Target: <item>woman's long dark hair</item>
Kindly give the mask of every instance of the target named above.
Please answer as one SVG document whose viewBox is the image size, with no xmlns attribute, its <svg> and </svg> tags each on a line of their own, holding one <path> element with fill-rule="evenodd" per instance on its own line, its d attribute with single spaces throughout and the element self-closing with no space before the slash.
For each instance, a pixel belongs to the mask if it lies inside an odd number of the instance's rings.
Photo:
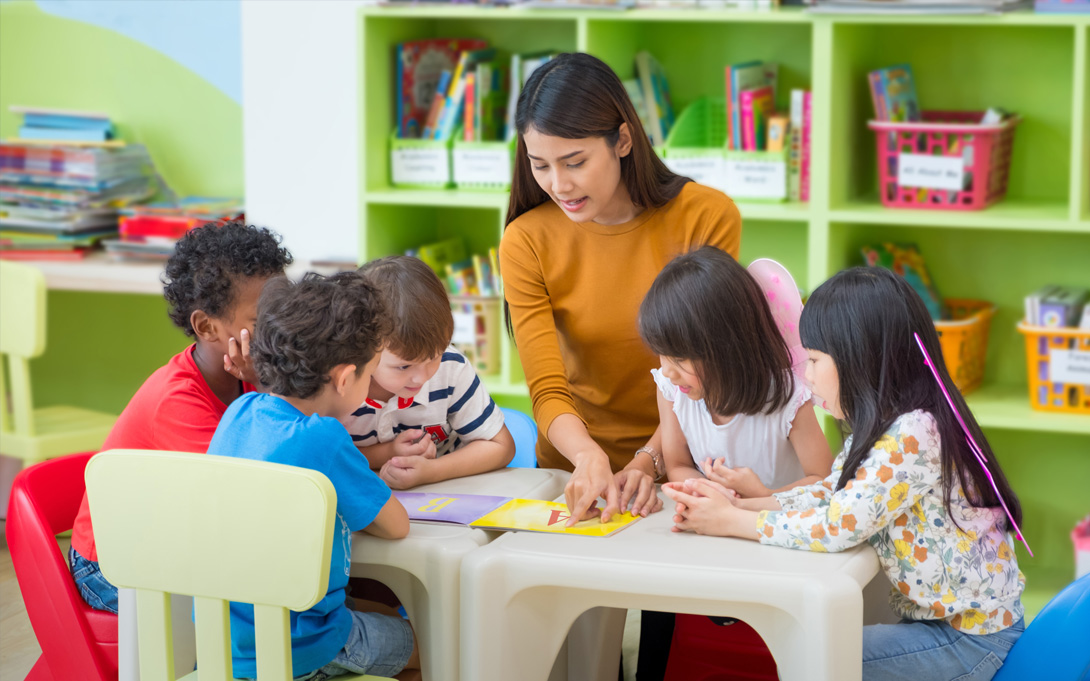
<svg viewBox="0 0 1090 681">
<path fill-rule="evenodd" d="M 653 150 L 632 103 L 621 81 L 611 68 L 600 59 L 584 53 L 562 53 L 536 69 L 520 92 L 514 124 L 517 132 L 517 149 L 505 227 L 521 215 L 551 199 L 534 178 L 523 135 L 532 127 L 542 134 L 569 139 L 604 138 L 611 148 L 618 143 L 621 124 L 627 124 L 632 140 L 631 152 L 620 159 L 621 178 L 633 203 L 641 208 L 660 207 L 678 195 L 684 185 L 691 180 L 670 171 Z M 509 335 L 514 336 L 508 303 L 504 300 L 505 321 Z"/>
<path fill-rule="evenodd" d="M 762 289 L 746 269 L 727 253 L 711 245 L 675 257 L 659 274 L 641 304 L 638 324 L 641 338 L 655 354 L 675 359 L 692 361 L 703 386 L 706 405 L 711 412 L 721 415 L 770 413 L 787 405 L 794 389 L 789 351 L 777 327 Z"/>
<path fill-rule="evenodd" d="M 939 338 L 924 303 L 907 282 L 893 272 L 879 268 L 858 267 L 839 272 L 815 290 L 803 310 L 800 326 L 803 347 L 830 355 L 839 375 L 839 404 L 853 437 L 837 490 L 845 487 L 874 445 L 900 415 L 916 410 L 928 411 L 935 419 L 941 440 L 943 503 L 950 518 L 950 495 L 959 481 L 969 502 L 976 507 L 997 507 L 1001 505 L 942 391 L 927 366 L 912 333 L 918 333 L 933 361 L 944 386 L 983 454 L 994 481 L 1016 523 L 1022 525 L 1022 509 L 982 431 L 950 377 L 943 360 Z"/>
<path fill-rule="evenodd" d="M 506 224 L 535 207 L 551 199 L 534 178 L 523 136 L 531 127 L 542 134 L 569 139 L 604 138 L 611 148 L 617 143 L 621 124 L 627 124 L 632 138 L 632 148 L 629 154 L 621 158 L 621 177 L 634 204 L 643 208 L 662 206 L 677 195 L 689 179 L 671 172 L 654 152 L 635 110 L 621 81 L 611 68 L 598 58 L 584 53 L 565 53 L 557 56 L 535 70 L 520 93 L 514 122 L 517 132 L 517 148 Z"/>
</svg>

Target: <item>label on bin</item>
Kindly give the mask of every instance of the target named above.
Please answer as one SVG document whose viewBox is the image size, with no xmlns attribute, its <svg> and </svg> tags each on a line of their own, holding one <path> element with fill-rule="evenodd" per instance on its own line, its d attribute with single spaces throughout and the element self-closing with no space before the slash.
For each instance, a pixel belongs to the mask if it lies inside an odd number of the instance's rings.
<svg viewBox="0 0 1090 681">
<path fill-rule="evenodd" d="M 472 183 L 505 184 L 509 183 L 512 175 L 509 150 L 504 149 L 457 149 L 453 150 L 454 172 L 455 181 L 459 183 Z"/>
<path fill-rule="evenodd" d="M 726 192 L 727 187 L 725 163 L 724 159 L 711 156 L 706 157 L 674 158 L 662 159 L 669 169 L 675 173 L 691 178 L 695 182 Z"/>
<path fill-rule="evenodd" d="M 787 164 L 782 161 L 770 161 L 735 159 L 727 159 L 725 163 L 727 188 L 727 193 L 733 198 L 774 199 L 783 199 L 787 196 L 786 177 Z"/>
<path fill-rule="evenodd" d="M 448 161 L 447 150 L 442 148 L 435 149 L 403 149 L 391 151 L 391 164 L 392 180 L 394 184 L 447 184 L 450 180 L 450 173 Z"/>
<path fill-rule="evenodd" d="M 476 315 L 472 313 L 458 312 L 453 312 L 454 328 L 452 343 L 459 344 L 473 344 L 476 340 Z"/>
<path fill-rule="evenodd" d="M 964 159 L 960 156 L 952 157 L 921 154 L 900 154 L 898 158 L 898 172 L 897 181 L 900 186 L 960 191 L 964 188 Z"/>
<path fill-rule="evenodd" d="M 1090 385 L 1090 351 L 1052 349 L 1049 354 L 1049 381 L 1056 383 L 1068 383 Z"/>
</svg>

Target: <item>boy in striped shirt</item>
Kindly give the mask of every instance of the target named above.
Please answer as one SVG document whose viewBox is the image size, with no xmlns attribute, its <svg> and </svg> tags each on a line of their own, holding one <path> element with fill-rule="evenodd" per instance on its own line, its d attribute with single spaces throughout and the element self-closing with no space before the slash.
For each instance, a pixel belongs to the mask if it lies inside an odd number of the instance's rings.
<svg viewBox="0 0 1090 681">
<path fill-rule="evenodd" d="M 503 416 L 466 357 L 450 346 L 454 324 L 446 291 L 436 274 L 418 258 L 394 256 L 367 263 L 359 273 L 380 292 L 394 326 L 372 377 L 366 401 L 342 422 L 372 467 L 392 489 L 408 489 L 422 484 L 482 473 L 504 467 L 514 458 L 514 441 L 504 423 Z"/>
</svg>

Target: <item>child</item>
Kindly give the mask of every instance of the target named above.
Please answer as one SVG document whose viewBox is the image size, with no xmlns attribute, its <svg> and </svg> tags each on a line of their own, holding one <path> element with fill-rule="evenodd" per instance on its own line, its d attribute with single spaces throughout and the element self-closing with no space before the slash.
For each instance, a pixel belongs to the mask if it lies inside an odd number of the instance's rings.
<svg viewBox="0 0 1090 681">
<path fill-rule="evenodd" d="M 714 247 L 706 246 L 673 259 L 656 278 L 640 308 L 639 329 L 644 342 L 660 357 L 661 369 L 651 370 L 659 389 L 657 394 L 665 469 L 670 482 L 705 476 L 747 497 L 761 497 L 821 480 L 829 473 L 832 456 L 812 408 L 810 391 L 794 380 L 788 351 L 757 282 L 733 257 Z"/>
<path fill-rule="evenodd" d="M 281 238 L 268 230 L 233 222 L 220 227 L 212 224 L 192 230 L 180 239 L 166 265 L 164 295 L 170 307 L 170 319 L 195 342 L 155 372 L 140 387 L 118 419 L 102 449 L 142 449 L 204 453 L 227 406 L 245 392 L 255 389 L 248 357 L 249 335 L 256 317 L 257 301 L 263 286 L 272 277 L 282 276 L 292 257 L 279 243 Z M 71 570 L 82 598 L 93 608 L 117 613 L 117 589 L 101 575 L 86 494 L 74 523 L 69 557 Z"/>
<path fill-rule="evenodd" d="M 888 270 L 859 267 L 838 273 L 814 292 L 802 314 L 800 335 L 809 355 L 807 375 L 822 406 L 852 429 L 830 475 L 823 481 L 764 498 L 735 500 L 726 488 L 704 480 L 667 484 L 664 491 L 677 502 L 676 530 L 757 539 L 763 543 L 813 551 L 840 551 L 865 542 L 875 547 L 881 564 L 892 583 L 891 604 L 902 623 L 864 627 L 862 676 L 866 679 L 918 679 L 923 669 L 928 679 L 990 679 L 1022 632 L 1024 578 L 1018 568 L 1010 530 L 1021 523 L 1021 508 L 982 432 L 950 378 L 942 359 L 938 337 L 923 301 L 906 282 Z M 931 374 L 913 334 L 918 334 L 934 363 L 942 384 Z M 987 463 L 980 463 L 969 447 L 970 433 Z"/>
<path fill-rule="evenodd" d="M 351 555 L 351 532 L 362 530 L 383 538 L 402 538 L 409 532 L 407 512 L 361 458 L 339 419 L 351 413 L 366 395 L 387 328 L 386 316 L 378 292 L 354 272 L 325 277 L 310 272 L 298 284 L 282 278 L 269 283 L 260 298 L 256 337 L 252 345 L 254 367 L 270 394 L 249 393 L 236 400 L 227 410 L 209 446 L 207 453 L 293 465 L 319 471 L 329 478 L 337 492 L 337 520 L 326 596 L 307 612 L 291 612 L 293 677 L 321 679 L 350 673 L 389 676 L 420 667 L 412 628 L 401 617 L 351 610 L 345 605 Z M 230 607 L 233 672 L 236 678 L 256 677 L 254 607 L 233 602 Z"/>
<path fill-rule="evenodd" d="M 354 441 L 381 478 L 393 489 L 406 489 L 422 484 L 487 472 L 505 467 L 514 456 L 514 442 L 498 409 L 465 356 L 450 346 L 454 324 L 447 293 L 435 273 L 420 259 L 395 255 L 368 263 L 359 270 L 362 276 L 379 290 L 393 324 L 365 400 L 344 422 Z"/>
</svg>

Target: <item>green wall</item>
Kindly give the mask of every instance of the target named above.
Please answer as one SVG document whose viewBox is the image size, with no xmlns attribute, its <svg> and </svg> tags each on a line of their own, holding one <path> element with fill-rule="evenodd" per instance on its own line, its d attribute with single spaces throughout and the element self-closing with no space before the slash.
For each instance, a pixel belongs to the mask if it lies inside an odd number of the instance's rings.
<svg viewBox="0 0 1090 681">
<path fill-rule="evenodd" d="M 112 31 L 42 13 L 32 2 L 0 2 L 0 137 L 16 136 L 20 118 L 7 110 L 11 104 L 99 111 L 110 114 L 123 140 L 146 144 L 161 175 L 178 194 L 243 195 L 241 107 L 207 81 L 155 50 Z M 187 344 L 187 338 L 168 321 L 165 302 L 159 296 L 51 291 L 48 298 L 48 342 L 45 354 L 31 365 L 37 406 L 61 403 L 119 412 L 147 376 Z"/>
</svg>

